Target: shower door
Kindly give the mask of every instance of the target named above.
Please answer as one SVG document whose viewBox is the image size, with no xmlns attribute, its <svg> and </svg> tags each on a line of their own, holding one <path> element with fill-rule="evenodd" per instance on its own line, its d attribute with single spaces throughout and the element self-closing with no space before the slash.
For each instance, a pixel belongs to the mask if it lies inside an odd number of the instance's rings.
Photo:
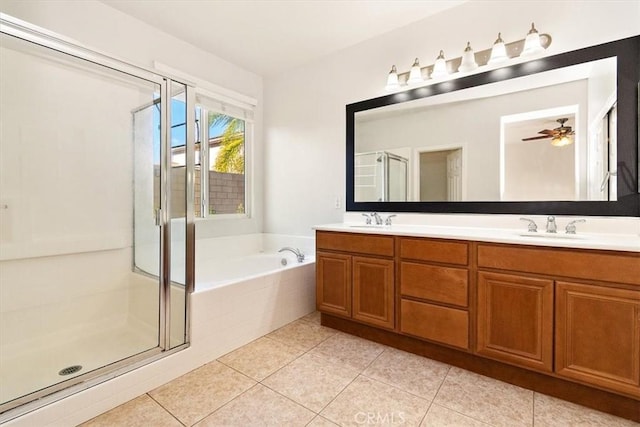
<svg viewBox="0 0 640 427">
<path fill-rule="evenodd" d="M 96 381 L 108 374 L 151 359 L 187 342 L 186 303 L 192 283 L 189 265 L 192 225 L 186 207 L 174 215 L 175 206 L 189 206 L 188 173 L 183 170 L 183 179 L 173 178 L 169 170 L 172 154 L 170 145 L 172 106 L 169 100 L 177 95 L 186 101 L 188 90 L 184 85 L 48 36 L 42 37 L 20 28 L 16 30 L 3 21 L 0 52 L 0 413 L 74 387 L 90 379 Z M 186 144 L 192 131 L 185 128 L 181 137 Z M 172 281 L 172 270 L 181 271 L 179 280 Z M 184 188 L 170 195 L 169 188 Z"/>
</svg>

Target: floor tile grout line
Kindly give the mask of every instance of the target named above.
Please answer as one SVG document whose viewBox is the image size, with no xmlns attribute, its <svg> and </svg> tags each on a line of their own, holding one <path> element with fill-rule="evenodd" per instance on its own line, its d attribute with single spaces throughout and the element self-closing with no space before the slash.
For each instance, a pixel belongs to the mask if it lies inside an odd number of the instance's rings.
<svg viewBox="0 0 640 427">
<path fill-rule="evenodd" d="M 268 375 L 262 380 L 258 381 L 261 382 L 265 380 L 269 377 L 275 374 L 286 367 L 310 352 L 328 339 L 335 335 L 335 334 L 331 336 L 326 338 L 316 344 L 312 347 L 305 351 L 301 354 L 274 371 Z M 281 344 L 285 344 L 281 341 L 277 341 L 279 340 L 271 339 Z M 289 344 L 291 343 L 286 343 Z"/>
<path fill-rule="evenodd" d="M 232 366 L 228 365 L 223 362 L 222 362 L 215 360 L 219 363 L 230 369 L 239 374 L 256 383 L 260 383 L 260 380 L 258 380 L 254 378 Z"/>
<path fill-rule="evenodd" d="M 157 404 L 173 418 L 177 420 L 181 425 L 186 427 L 188 426 L 184 423 L 175 415 L 167 408 L 158 401 L 152 396 L 151 396 L 150 392 L 147 392 L 146 395 Z"/>
<path fill-rule="evenodd" d="M 437 393 L 442 385 L 452 366 L 446 363 L 444 364 L 448 366 L 447 371 L 444 376 L 432 398 L 428 400 L 423 397 L 405 389 L 400 387 L 399 385 L 391 384 L 387 382 L 380 379 L 368 376 L 365 372 L 371 365 L 387 351 L 386 347 L 362 372 L 360 375 L 370 379 L 381 383 L 389 386 L 426 401 L 429 402 L 427 409 L 421 418 L 419 425 L 421 425 L 429 411 L 436 397 Z M 432 360 L 432 359 L 426 358 Z"/>
<path fill-rule="evenodd" d="M 360 370 L 348 366 L 348 368 L 356 372 L 357 372 L 356 376 L 347 384 L 325 405 L 317 412 L 305 406 L 300 403 L 293 401 L 296 403 L 314 412 L 317 416 L 321 416 L 324 418 L 320 413 L 329 405 L 354 381 L 360 376 L 361 376 L 363 371 L 368 368 L 368 367 L 373 361 L 366 367 Z M 326 361 L 331 359 L 326 358 L 321 354 L 316 355 L 310 352 L 316 348 L 329 339 L 339 334 L 341 332 L 336 330 L 336 333 L 324 339 L 301 355 L 295 359 L 280 368 L 270 375 L 266 377 L 263 381 L 276 373 L 300 358 L 308 354 L 314 357 L 317 357 Z M 260 383 L 277 393 L 282 394 L 276 390 L 272 389 L 265 384 L 261 382 Z M 385 351 L 383 350 L 380 354 L 376 356 L 375 360 Z M 283 396 L 288 398 L 294 401 L 287 396 Z"/>
<path fill-rule="evenodd" d="M 372 380 L 376 381 L 389 386 L 397 389 L 411 395 L 415 397 L 421 398 L 423 400 L 428 401 L 428 399 L 426 399 L 422 396 L 414 392 L 407 390 L 403 388 L 399 385 L 397 384 L 393 384 L 382 379 L 373 377 L 363 372 L 360 375 Z M 435 392 L 432 399 L 429 400 L 434 400 L 436 395 Z M 444 380 L 444 377 L 443 379 L 440 383 L 440 384 L 441 385 Z M 438 388 L 439 389 L 440 386 L 439 385 Z"/>
<path fill-rule="evenodd" d="M 534 391 L 533 390 L 532 407 L 532 424 L 531 422 L 532 427 L 535 427 L 536 423 L 535 420 L 536 394 L 538 394 Z"/>
<path fill-rule="evenodd" d="M 494 380 L 494 379 L 485 376 L 459 367 L 451 366 L 445 377 L 434 398 L 434 403 L 439 406 L 440 406 L 481 423 L 491 426 L 494 424 L 479 419 L 474 416 L 461 412 L 442 403 L 435 403 L 435 399 L 441 388 L 444 383 L 449 375 L 452 369 L 455 368 L 462 371 Z M 500 380 L 495 380 L 496 381 L 509 385 L 513 385 Z M 535 392 L 531 390 L 525 389 L 523 390 L 531 391 L 535 397 Z M 511 417 L 507 417 L 514 421 Z M 532 427 L 532 423 L 528 426 Z M 515 386 L 519 388 L 521 387 Z"/>
<path fill-rule="evenodd" d="M 309 408 L 301 403 L 296 401 L 288 396 L 287 396 L 263 383 L 258 383 L 261 385 L 279 395 L 285 398 L 295 404 L 313 413 L 314 415 L 313 419 L 314 418 L 320 414 L 314 410 L 310 408 Z"/>
<path fill-rule="evenodd" d="M 264 338 L 268 338 L 281 344 L 288 345 L 292 345 L 292 343 L 290 342 L 285 342 L 285 340 L 281 340 L 277 338 L 267 336 L 270 334 L 277 331 L 278 329 L 275 330 L 268 334 L 263 336 Z M 337 332 L 332 335 L 322 339 L 322 340 L 312 346 L 312 347 L 305 351 L 305 353 L 310 351 L 328 339 L 336 335 L 339 331 L 335 330 Z M 298 345 L 299 344 L 293 344 L 294 346 L 298 346 L 298 348 L 303 349 L 303 347 Z M 326 329 L 330 329 L 334 330 L 332 328 L 328 328 Z M 242 348 L 241 346 L 237 349 Z"/>
<path fill-rule="evenodd" d="M 315 419 L 319 417 L 324 419 L 327 420 L 328 420 L 327 418 L 323 417 L 319 414 L 317 414 L 314 418 L 305 425 L 305 427 L 308 427 Z M 336 424 L 331 421 L 328 422 L 331 422 L 332 424 Z"/>
<path fill-rule="evenodd" d="M 327 419 L 334 423 L 338 423 L 338 421 L 334 421 L 334 420 L 326 416 L 322 415 L 322 412 L 336 400 L 351 384 L 357 380 L 357 378 L 361 376 L 360 372 L 357 376 L 346 385 L 335 395 L 318 413 L 318 415 L 322 416 L 322 417 Z"/>
<path fill-rule="evenodd" d="M 432 402 L 432 405 L 430 405 L 430 409 L 433 405 L 439 406 L 449 411 L 453 412 L 462 416 L 473 420 L 488 427 L 495 427 L 495 425 L 490 423 L 471 416 L 469 415 L 454 409 L 450 408 L 439 403 Z"/>
<path fill-rule="evenodd" d="M 363 373 L 373 362 L 379 358 L 382 353 L 387 349 L 383 347 L 383 350 L 365 367 L 359 370 L 348 367 L 358 372 L 356 376 L 347 384 L 325 405 L 321 408 L 317 415 L 327 419 L 333 422 L 335 422 L 331 419 L 321 415 L 324 410 L 336 399 L 360 376 L 364 376 Z M 315 346 L 307 351 L 305 354 L 307 354 L 327 340 L 341 333 L 343 333 L 335 329 L 336 333 L 326 338 L 320 342 Z M 322 357 L 322 354 L 317 356 Z M 373 342 L 373 341 L 366 340 L 366 341 Z M 328 328 L 333 330 L 333 328 Z M 363 339 L 365 338 L 357 337 Z M 302 357 L 303 355 L 299 356 Z"/>
<path fill-rule="evenodd" d="M 437 389 L 435 394 L 434 395 L 433 402 L 436 399 L 441 389 L 450 373 L 453 367 L 453 365 L 449 365 L 449 368 L 448 368 L 446 373 L 443 378 L 443 379 Z"/>
<path fill-rule="evenodd" d="M 248 392 L 261 383 L 257 382 L 256 383 L 236 396 L 235 396 L 208 414 L 192 424 L 190 425 L 192 426 L 201 422 L 205 419 L 212 415 L 220 410 L 225 407 L 233 401 L 237 399 L 241 396 Z"/>
<path fill-rule="evenodd" d="M 215 362 L 219 363 L 229 369 L 230 369 L 236 373 L 243 376 L 249 380 L 255 382 L 249 388 L 243 391 L 218 407 L 214 410 L 206 415 L 202 418 L 190 425 L 192 426 L 200 422 L 237 398 L 250 390 L 261 382 L 240 371 L 233 367 L 226 364 L 222 362 L 217 359 L 215 359 L 210 362 L 206 363 L 204 366 L 210 363 Z M 187 424 L 182 423 L 186 427 L 190 427 L 185 425 Z"/>
</svg>

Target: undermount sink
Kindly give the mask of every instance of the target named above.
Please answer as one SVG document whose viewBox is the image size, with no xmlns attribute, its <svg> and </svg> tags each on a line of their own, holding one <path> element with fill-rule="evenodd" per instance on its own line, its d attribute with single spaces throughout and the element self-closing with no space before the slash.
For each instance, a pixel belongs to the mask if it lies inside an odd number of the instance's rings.
<svg viewBox="0 0 640 427">
<path fill-rule="evenodd" d="M 392 227 L 389 225 L 387 225 L 367 224 L 362 224 L 364 225 L 349 225 L 350 228 L 356 228 L 375 229 L 383 229 Z"/>
<path fill-rule="evenodd" d="M 580 235 L 563 233 L 557 233 L 535 232 L 537 233 L 531 232 L 517 234 L 521 237 L 546 238 L 565 240 L 563 239 L 572 240 L 581 240 L 586 238 Z"/>
</svg>

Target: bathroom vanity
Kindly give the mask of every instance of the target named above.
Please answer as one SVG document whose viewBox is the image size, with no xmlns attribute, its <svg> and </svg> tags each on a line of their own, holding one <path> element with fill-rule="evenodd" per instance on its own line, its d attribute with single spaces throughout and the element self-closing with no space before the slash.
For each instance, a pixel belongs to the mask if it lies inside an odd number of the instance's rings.
<svg viewBox="0 0 640 427">
<path fill-rule="evenodd" d="M 324 325 L 544 393 L 640 422 L 640 222 L 640 202 L 638 166 L 638 106 L 640 35 L 608 43 L 473 74 L 411 88 L 346 105 L 346 215 L 353 215 L 356 222 L 316 227 L 317 306 Z M 541 114 L 549 119 L 569 104 L 582 105 L 575 114 L 584 128 L 578 130 L 567 152 L 556 150 L 542 138 L 508 137 L 510 125 Z M 547 218 L 547 232 L 533 232 L 538 227 L 529 220 L 529 231 L 503 228 L 506 215 L 538 215 L 589 216 L 588 225 L 609 220 L 624 230 L 590 236 L 576 229 L 577 218 L 557 229 L 553 217 Z M 391 225 L 377 214 L 367 214 L 363 225 L 361 214 L 375 211 L 425 215 L 430 225 Z M 596 122 L 615 130 L 616 140 L 597 140 Z M 552 177 L 551 168 L 564 152 L 570 160 L 559 168 L 568 178 Z M 607 99 L 594 103 L 595 88 L 605 74 Z M 532 152 L 510 160 L 509 150 L 544 150 L 550 158 Z M 386 160 L 389 153 L 402 157 L 404 167 L 391 168 Z M 467 225 L 485 213 L 495 227 Z M 618 168 L 598 174 L 594 168 L 600 164 Z M 566 185 L 570 192 L 561 196 L 554 191 Z M 535 124 L 533 131 L 544 135 L 546 127 Z M 400 190 L 390 191 L 392 174 Z M 563 87 L 576 96 L 564 96 L 559 85 Z M 593 149 L 608 157 L 599 161 Z M 456 214 L 467 214 L 465 220 L 455 220 Z M 433 224 L 438 213 L 446 217 Z M 586 112 L 598 112 L 597 116 L 587 117 Z"/>
<path fill-rule="evenodd" d="M 321 324 L 515 384 L 631 419 L 640 422 L 640 237 L 634 236 L 614 242 L 566 237 L 515 235 L 494 230 L 458 231 L 415 226 L 380 227 L 339 224 L 316 228 L 316 248 L 317 309 L 323 314 Z"/>
</svg>

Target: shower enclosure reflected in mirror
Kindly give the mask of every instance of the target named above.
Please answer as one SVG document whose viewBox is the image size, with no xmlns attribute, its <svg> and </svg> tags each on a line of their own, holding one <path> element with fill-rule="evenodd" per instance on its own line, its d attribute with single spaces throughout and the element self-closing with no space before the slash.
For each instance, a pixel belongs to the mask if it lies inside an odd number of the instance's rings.
<svg viewBox="0 0 640 427">
<path fill-rule="evenodd" d="M 399 155 L 386 151 L 374 152 L 357 153 L 355 160 L 355 196 L 357 201 L 366 201 L 370 200 L 383 201 L 407 201 L 407 159 Z"/>
<path fill-rule="evenodd" d="M 639 215 L 637 144 L 637 84 L 640 77 L 640 36 L 451 80 L 353 104 L 347 105 L 347 210 L 368 210 L 422 212 L 516 213 L 618 215 Z M 408 160 L 408 202 L 383 201 L 373 195 L 365 198 L 357 189 L 357 179 L 354 175 L 359 153 L 376 152 L 402 152 Z"/>
</svg>

